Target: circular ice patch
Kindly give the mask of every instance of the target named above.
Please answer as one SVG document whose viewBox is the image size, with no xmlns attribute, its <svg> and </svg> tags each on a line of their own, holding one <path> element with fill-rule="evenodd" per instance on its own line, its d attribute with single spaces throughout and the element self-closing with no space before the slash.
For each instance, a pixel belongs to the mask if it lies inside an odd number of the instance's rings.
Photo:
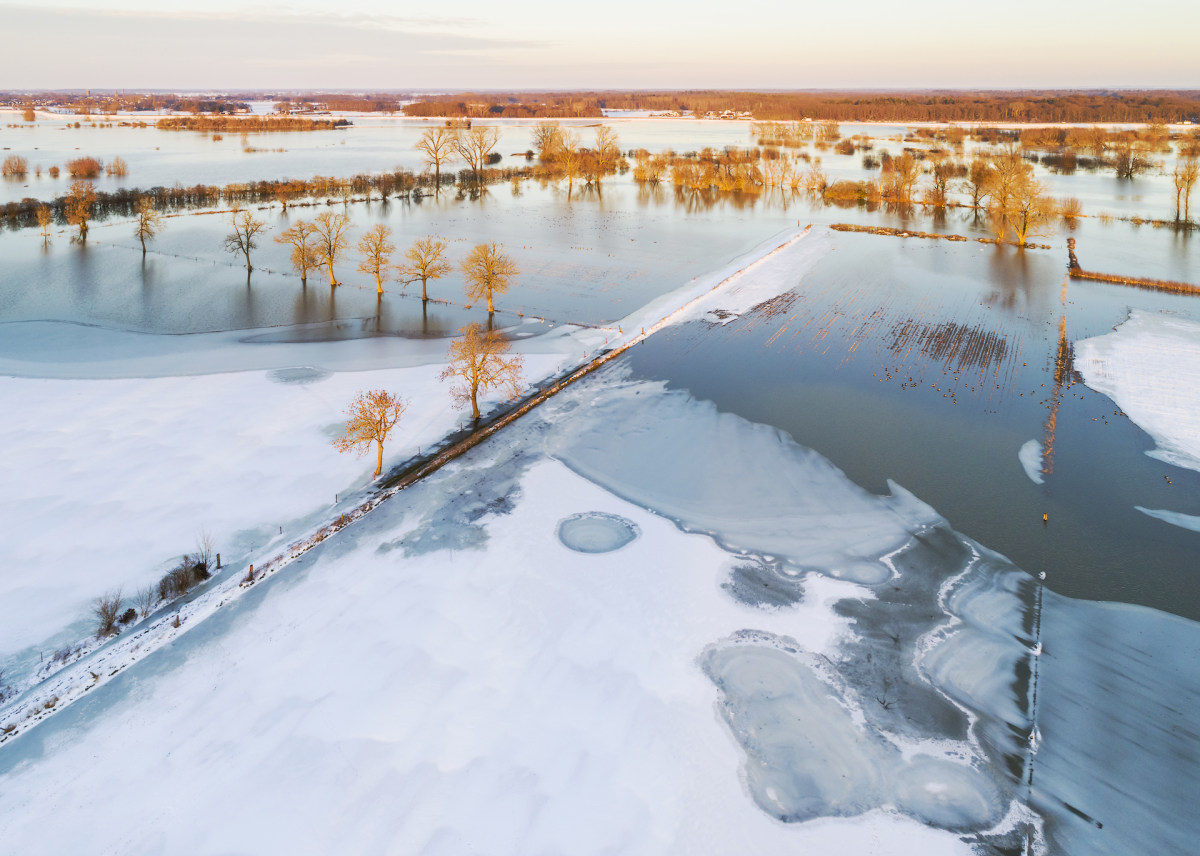
<svg viewBox="0 0 1200 856">
<path fill-rule="evenodd" d="M 307 384 L 321 381 L 329 377 L 331 373 L 319 368 L 308 366 L 282 368 L 272 371 L 269 376 L 275 382 L 287 384 Z"/>
<path fill-rule="evenodd" d="M 631 521 L 620 516 L 601 512 L 587 512 L 573 515 L 561 520 L 557 527 L 557 537 L 568 548 L 578 552 L 595 554 L 609 552 L 619 549 L 637 538 L 640 534 L 638 527 Z"/>
</svg>

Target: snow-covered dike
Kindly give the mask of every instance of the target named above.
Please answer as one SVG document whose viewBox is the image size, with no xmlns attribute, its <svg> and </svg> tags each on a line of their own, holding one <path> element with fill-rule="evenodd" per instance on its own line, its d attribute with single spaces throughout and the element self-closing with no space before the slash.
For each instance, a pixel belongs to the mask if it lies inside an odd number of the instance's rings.
<svg viewBox="0 0 1200 856">
<path fill-rule="evenodd" d="M 1139 311 L 1135 311 L 1113 332 L 1076 343 L 1075 366 L 1082 374 L 1087 385 L 1112 398 L 1135 423 L 1153 437 L 1159 447 L 1149 454 L 1177 466 L 1200 470 L 1200 322 Z"/>
</svg>

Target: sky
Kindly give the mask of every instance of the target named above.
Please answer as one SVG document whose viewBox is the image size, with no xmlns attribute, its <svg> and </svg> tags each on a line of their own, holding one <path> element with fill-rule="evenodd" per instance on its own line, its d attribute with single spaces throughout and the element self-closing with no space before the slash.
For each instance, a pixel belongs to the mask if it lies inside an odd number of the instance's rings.
<svg viewBox="0 0 1200 856">
<path fill-rule="evenodd" d="M 527 0 L 460 0 L 446 4 L 361 0 L 243 3 L 232 0 L 51 0 L 46 4 L 0 0 L 4 39 L 0 55 L 0 90 L 82 88 L 223 90 L 252 88 L 380 90 L 730 88 L 781 89 L 860 88 L 1200 88 L 1200 3 L 1177 0 L 1142 0 L 1134 6 L 1109 0 L 1017 0 L 996 4 L 934 0 L 864 0 L 821 3 L 744 0 L 720 3 L 637 0 L 561 3 Z"/>
</svg>

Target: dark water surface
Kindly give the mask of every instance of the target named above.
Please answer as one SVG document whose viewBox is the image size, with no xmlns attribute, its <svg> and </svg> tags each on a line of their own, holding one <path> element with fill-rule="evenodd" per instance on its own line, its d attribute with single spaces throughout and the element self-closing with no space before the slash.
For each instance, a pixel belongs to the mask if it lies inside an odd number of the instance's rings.
<svg viewBox="0 0 1200 856">
<path fill-rule="evenodd" d="M 636 374 L 680 388 L 752 421 L 776 426 L 829 458 L 853 480 L 873 492 L 886 493 L 891 479 L 934 507 L 959 531 L 1004 554 L 1029 573 L 1045 573 L 1049 588 L 1072 597 L 1141 604 L 1200 620 L 1200 596 L 1196 584 L 1200 535 L 1145 516 L 1134 505 L 1200 514 L 1200 475 L 1144 455 L 1155 444 L 1108 399 L 1081 384 L 1069 361 L 1073 341 L 1107 332 L 1133 307 L 1196 316 L 1190 299 L 1110 286 L 1072 283 L 1063 291 L 1064 260 L 1057 254 L 855 235 L 835 235 L 833 251 L 797 282 L 794 291 L 722 327 L 697 322 L 654 336 L 627 357 Z M 1042 486 L 1030 481 L 1018 459 L 1018 451 L 1029 439 L 1044 442 L 1053 452 Z M 1056 361 L 1062 340 L 1067 360 Z"/>
</svg>

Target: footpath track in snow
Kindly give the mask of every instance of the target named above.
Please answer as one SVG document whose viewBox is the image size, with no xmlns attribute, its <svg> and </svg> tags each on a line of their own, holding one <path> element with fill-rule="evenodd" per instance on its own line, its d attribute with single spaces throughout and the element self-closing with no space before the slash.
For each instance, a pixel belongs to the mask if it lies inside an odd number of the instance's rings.
<svg viewBox="0 0 1200 856">
<path fill-rule="evenodd" d="M 233 572 L 212 587 L 155 617 L 139 629 L 122 634 L 86 656 L 26 688 L 0 710 L 0 750 L 6 744 L 185 633 L 259 583 L 282 570 L 321 543 L 411 485 L 422 480 L 533 410 L 557 393 L 599 369 L 660 330 L 693 317 L 708 299 L 726 292 L 745 275 L 808 235 L 812 226 L 796 232 L 743 267 L 734 270 L 710 288 L 686 289 L 673 295 L 687 300 L 645 326 L 662 308 L 658 301 L 618 325 L 619 338 L 580 366 L 556 378 L 540 382 L 536 389 L 519 401 L 492 414 L 473 427 L 448 436 L 439 447 L 405 464 L 375 487 L 370 497 L 289 545 L 259 567 L 251 563 L 245 576 Z M 625 323 L 641 327 L 637 333 L 624 334 Z"/>
</svg>

